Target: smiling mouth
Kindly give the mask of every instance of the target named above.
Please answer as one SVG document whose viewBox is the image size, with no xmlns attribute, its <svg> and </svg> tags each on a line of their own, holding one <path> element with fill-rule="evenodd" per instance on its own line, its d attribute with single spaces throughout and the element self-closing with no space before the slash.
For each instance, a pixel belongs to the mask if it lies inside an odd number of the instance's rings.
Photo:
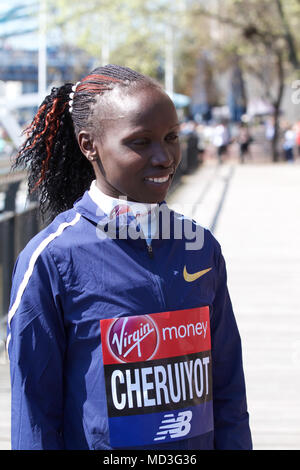
<svg viewBox="0 0 300 470">
<path fill-rule="evenodd" d="M 152 183 L 161 184 L 168 182 L 171 179 L 172 175 L 170 174 L 164 177 L 150 178 L 145 178 L 145 181 L 154 182 Z"/>
</svg>

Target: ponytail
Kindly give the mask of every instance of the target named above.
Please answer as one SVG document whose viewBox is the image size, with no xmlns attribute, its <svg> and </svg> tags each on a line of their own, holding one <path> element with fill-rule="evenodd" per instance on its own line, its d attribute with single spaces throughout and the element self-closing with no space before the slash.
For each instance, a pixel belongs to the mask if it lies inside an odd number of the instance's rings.
<svg viewBox="0 0 300 470">
<path fill-rule="evenodd" d="M 28 170 L 28 190 L 30 195 L 37 193 L 39 200 L 41 214 L 44 218 L 46 214 L 51 219 L 59 213 L 72 207 L 75 200 L 79 198 L 89 186 L 95 175 L 92 167 L 80 150 L 75 134 L 72 117 L 69 111 L 69 95 L 72 90 L 72 84 L 66 84 L 58 88 L 54 88 L 40 106 L 32 122 L 24 131 L 26 139 L 19 151 L 13 166 L 13 170 L 20 167 Z"/>
</svg>

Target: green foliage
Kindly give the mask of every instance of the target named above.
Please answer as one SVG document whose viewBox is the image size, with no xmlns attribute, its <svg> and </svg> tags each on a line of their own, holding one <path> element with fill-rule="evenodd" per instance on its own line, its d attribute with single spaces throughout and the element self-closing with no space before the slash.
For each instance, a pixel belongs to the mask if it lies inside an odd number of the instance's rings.
<svg viewBox="0 0 300 470">
<path fill-rule="evenodd" d="M 192 85 L 195 78 L 197 61 L 203 54 L 211 58 L 216 73 L 222 73 L 228 69 L 237 56 L 241 59 L 241 68 L 260 74 L 264 61 L 268 64 L 268 74 L 276 78 L 274 64 L 280 52 L 286 76 L 296 76 L 300 58 L 300 38 L 298 32 L 300 28 L 300 0 L 228 0 L 218 1 L 180 0 L 175 2 L 170 0 L 130 0 L 123 2 L 112 0 L 87 0 L 83 1 L 65 0 L 47 0 L 53 26 L 60 29 L 65 42 L 82 48 L 95 58 L 95 65 L 108 62 L 127 65 L 151 76 L 163 78 L 162 71 L 165 65 L 166 49 L 166 27 L 173 27 L 173 53 L 176 91 L 188 94 L 192 92 Z"/>
<path fill-rule="evenodd" d="M 165 50 L 165 29 L 167 24 L 171 23 L 180 30 L 179 24 L 182 20 L 182 15 L 178 15 L 178 3 L 180 11 L 180 2 L 174 3 L 162 0 L 143 1 L 139 0 L 131 0 L 124 2 L 111 0 L 76 2 L 69 0 L 47 0 L 50 2 L 51 20 L 53 27 L 59 27 L 64 35 L 64 40 L 77 45 L 93 56 L 97 65 L 103 64 L 108 62 L 126 65 L 156 77 L 159 69 L 164 60 Z"/>
</svg>

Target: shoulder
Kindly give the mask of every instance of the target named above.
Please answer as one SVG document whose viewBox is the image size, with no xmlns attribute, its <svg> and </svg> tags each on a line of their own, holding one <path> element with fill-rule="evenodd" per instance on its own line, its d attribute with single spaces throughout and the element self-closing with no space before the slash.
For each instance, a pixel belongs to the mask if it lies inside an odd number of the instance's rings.
<svg viewBox="0 0 300 470">
<path fill-rule="evenodd" d="M 73 227 L 80 221 L 80 215 L 73 209 L 64 212 L 55 217 L 54 220 L 45 227 L 30 240 L 19 254 L 17 260 L 15 268 L 23 270 L 31 265 L 35 264 L 37 260 L 41 261 L 43 259 L 48 258 L 48 250 L 51 245 L 53 246 L 67 238 L 70 240 L 72 238 L 71 229 Z"/>
<path fill-rule="evenodd" d="M 175 235 L 181 231 L 183 238 L 188 245 L 188 249 L 193 251 L 202 249 L 214 251 L 218 257 L 221 251 L 221 246 L 219 242 L 208 228 L 202 225 L 194 219 L 190 217 L 186 216 L 181 213 L 171 210 L 173 218 L 174 234 Z"/>
</svg>

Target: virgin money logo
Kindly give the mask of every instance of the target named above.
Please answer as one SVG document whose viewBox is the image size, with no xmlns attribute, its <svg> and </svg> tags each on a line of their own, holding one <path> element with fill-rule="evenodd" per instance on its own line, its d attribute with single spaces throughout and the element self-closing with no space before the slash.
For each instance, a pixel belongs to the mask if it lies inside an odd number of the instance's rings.
<svg viewBox="0 0 300 470">
<path fill-rule="evenodd" d="M 111 351 L 117 359 L 123 362 L 132 362 L 145 361 L 153 357 L 158 345 L 158 333 L 154 322 L 148 315 L 127 317 L 117 319 L 112 325 L 109 332 L 108 340 Z"/>
</svg>

